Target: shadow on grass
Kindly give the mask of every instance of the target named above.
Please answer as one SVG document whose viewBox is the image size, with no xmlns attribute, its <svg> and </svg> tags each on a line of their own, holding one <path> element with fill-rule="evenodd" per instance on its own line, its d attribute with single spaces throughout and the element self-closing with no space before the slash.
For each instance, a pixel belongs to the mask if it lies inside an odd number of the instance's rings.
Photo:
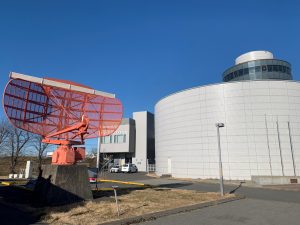
<svg viewBox="0 0 300 225">
<path fill-rule="evenodd" d="M 0 199 L 1 197 L 0 206 L 0 211 L 1 225 L 22 224 L 30 224 L 38 222 L 40 218 L 40 216 L 34 214 L 27 210 L 26 211 L 26 206 L 31 206 L 33 199 L 33 194 L 31 191 L 12 186 L 0 186 Z"/>
<path fill-rule="evenodd" d="M 185 183 L 187 182 L 183 183 L 182 182 L 180 183 L 176 183 L 166 184 L 160 185 L 157 187 L 166 188 L 179 188 L 189 186 L 193 184 L 194 183 Z"/>
<path fill-rule="evenodd" d="M 129 186 L 123 187 L 125 186 L 119 186 L 121 187 L 117 188 L 117 195 L 119 196 L 126 195 L 136 190 L 141 190 L 149 188 L 166 188 L 165 191 L 168 188 L 179 188 L 187 186 L 192 185 L 192 183 L 172 183 L 170 184 L 166 184 L 154 186 L 137 186 L 131 185 L 133 186 Z M 99 188 L 99 190 L 93 190 L 93 195 L 94 199 L 104 200 L 108 200 L 110 198 L 114 198 L 114 191 L 112 190 L 104 190 L 104 191 Z M 159 189 L 160 191 L 165 189 Z"/>
<path fill-rule="evenodd" d="M 114 191 L 112 190 L 104 190 L 98 189 L 100 190 L 94 190 L 92 191 L 94 200 L 96 199 L 97 201 L 102 200 L 106 200 L 113 197 L 114 199 Z M 142 190 L 151 187 L 120 187 L 122 188 L 117 188 L 117 195 L 119 196 L 126 195 L 132 192 L 133 191 L 138 190 Z"/>
</svg>

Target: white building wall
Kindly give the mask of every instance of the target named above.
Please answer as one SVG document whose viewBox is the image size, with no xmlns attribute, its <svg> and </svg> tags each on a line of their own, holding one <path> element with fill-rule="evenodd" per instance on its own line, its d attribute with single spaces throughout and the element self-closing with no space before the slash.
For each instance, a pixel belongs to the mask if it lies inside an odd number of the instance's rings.
<svg viewBox="0 0 300 225">
<path fill-rule="evenodd" d="M 100 151 L 102 153 L 134 153 L 135 149 L 135 124 L 133 120 L 131 119 L 126 118 L 122 120 L 121 124 L 118 128 L 112 135 L 105 137 L 102 138 L 101 146 Z M 119 135 L 123 136 L 123 141 L 116 141 L 115 136 L 116 136 Z M 107 140 L 102 140 L 105 138 Z M 110 142 L 106 141 L 110 140 Z"/>
<path fill-rule="evenodd" d="M 217 133 L 215 123 L 222 122 L 226 125 L 220 129 L 224 178 L 234 180 L 251 179 L 251 175 L 282 175 L 282 170 L 277 128 L 278 123 L 283 165 L 283 171 L 285 175 L 293 175 L 293 170 L 291 152 L 291 146 L 288 131 L 287 122 L 290 121 L 296 166 L 296 173 L 300 176 L 300 83 L 293 81 L 246 81 L 240 82 L 224 83 L 194 88 L 170 95 L 158 102 L 155 108 L 155 126 L 156 170 L 159 175 L 170 173 L 175 177 L 204 178 L 219 178 L 218 168 Z"/>
<path fill-rule="evenodd" d="M 135 120 L 136 132 L 136 140 L 135 151 L 135 155 L 132 159 L 132 163 L 136 165 L 137 166 L 139 171 L 147 171 L 147 111 L 144 111 L 140 112 L 134 112 L 133 115 L 133 119 Z"/>
<path fill-rule="evenodd" d="M 110 143 L 101 143 L 100 152 L 103 153 L 129 153 L 131 149 L 129 147 L 129 143 L 130 125 L 128 124 L 123 124 L 118 127 L 118 128 L 111 136 L 112 142 Z M 126 142 L 122 143 L 114 143 L 114 135 L 118 135 L 116 134 L 126 135 Z"/>
</svg>

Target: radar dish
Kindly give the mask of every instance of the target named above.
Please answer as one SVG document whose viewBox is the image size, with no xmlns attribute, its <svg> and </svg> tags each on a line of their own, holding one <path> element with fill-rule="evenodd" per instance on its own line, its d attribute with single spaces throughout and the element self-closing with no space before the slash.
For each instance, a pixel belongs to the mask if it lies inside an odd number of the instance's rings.
<svg viewBox="0 0 300 225">
<path fill-rule="evenodd" d="M 3 103 L 6 114 L 12 124 L 21 129 L 44 136 L 51 135 L 51 138 L 70 140 L 68 139 L 77 140 L 81 138 L 75 134 L 77 132 L 73 130 L 63 133 L 56 132 L 78 124 L 84 116 L 89 119 L 87 131 L 84 137 L 84 139 L 110 135 L 118 128 L 121 122 L 123 113 L 123 108 L 121 102 L 112 94 L 94 90 L 86 86 L 80 85 L 70 81 L 46 78 L 39 78 L 16 73 L 10 73 L 10 80 L 6 86 L 3 97 Z"/>
</svg>

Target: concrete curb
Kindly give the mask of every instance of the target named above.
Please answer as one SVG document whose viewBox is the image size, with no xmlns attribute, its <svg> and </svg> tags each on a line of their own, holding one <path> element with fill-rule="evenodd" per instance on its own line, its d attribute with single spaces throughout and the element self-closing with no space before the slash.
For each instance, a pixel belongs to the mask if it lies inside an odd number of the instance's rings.
<svg viewBox="0 0 300 225">
<path fill-rule="evenodd" d="M 139 216 L 109 222 L 103 223 L 100 224 L 102 225 L 127 225 L 144 222 L 154 220 L 158 218 L 167 216 L 180 213 L 187 212 L 199 209 L 217 205 L 234 201 L 240 200 L 245 198 L 245 196 L 238 196 L 234 197 L 231 197 L 226 199 L 222 199 L 214 201 L 201 203 L 193 205 L 178 208 L 152 213 L 146 214 Z"/>
<path fill-rule="evenodd" d="M 10 182 L 0 182 L 1 185 L 8 186 L 10 186 L 14 183 Z"/>
<path fill-rule="evenodd" d="M 2 185 L 9 186 L 14 185 L 18 185 L 27 184 L 25 183 L 29 181 L 25 180 L 2 180 L 4 181 L 0 181 L 0 184 Z"/>
</svg>

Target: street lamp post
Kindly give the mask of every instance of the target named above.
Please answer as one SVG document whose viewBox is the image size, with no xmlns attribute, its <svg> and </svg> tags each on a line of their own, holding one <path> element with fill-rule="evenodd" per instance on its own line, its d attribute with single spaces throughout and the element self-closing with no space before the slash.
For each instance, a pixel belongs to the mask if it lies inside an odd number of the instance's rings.
<svg viewBox="0 0 300 225">
<path fill-rule="evenodd" d="M 218 144 L 219 161 L 219 168 L 220 184 L 220 190 L 221 196 L 224 196 L 224 190 L 223 177 L 222 160 L 221 153 L 220 138 L 220 134 L 219 129 L 225 126 L 224 123 L 216 123 L 217 130 Z"/>
<path fill-rule="evenodd" d="M 100 133 L 98 139 L 97 152 L 96 167 L 99 172 L 100 166 L 100 156 L 101 152 L 100 154 L 101 144 L 101 140 Z"/>
</svg>

